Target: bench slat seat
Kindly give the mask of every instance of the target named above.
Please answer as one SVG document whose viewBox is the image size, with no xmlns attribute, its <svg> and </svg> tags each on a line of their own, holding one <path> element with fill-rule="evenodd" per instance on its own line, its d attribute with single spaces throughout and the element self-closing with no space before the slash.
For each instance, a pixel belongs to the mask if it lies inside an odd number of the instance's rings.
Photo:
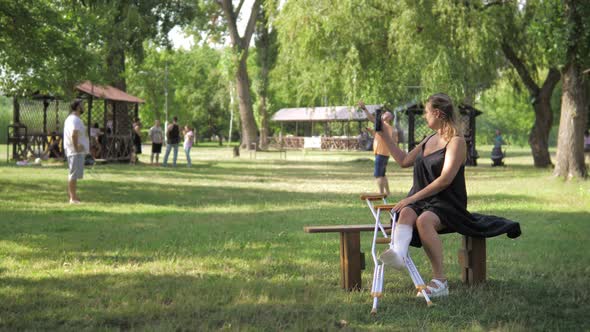
<svg viewBox="0 0 590 332">
<path fill-rule="evenodd" d="M 373 224 L 367 224 L 363 225 L 346 225 L 324 226 L 308 226 L 304 227 L 304 233 L 328 233 L 335 232 L 344 233 L 368 231 L 373 231 L 376 225 Z M 385 229 L 391 229 L 391 225 L 383 225 Z"/>
</svg>

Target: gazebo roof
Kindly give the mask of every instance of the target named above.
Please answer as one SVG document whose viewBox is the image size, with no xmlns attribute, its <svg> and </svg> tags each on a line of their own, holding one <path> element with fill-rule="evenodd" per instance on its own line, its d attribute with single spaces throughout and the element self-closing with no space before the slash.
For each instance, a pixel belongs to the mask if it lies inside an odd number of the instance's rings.
<svg viewBox="0 0 590 332">
<path fill-rule="evenodd" d="M 283 108 L 276 112 L 272 117 L 271 121 L 284 122 L 334 122 L 357 121 L 363 121 L 367 120 L 365 113 L 352 106 L 330 106 L 326 107 L 315 107 L 293 108 Z M 381 105 L 366 105 L 369 112 L 374 113 Z"/>
<path fill-rule="evenodd" d="M 76 86 L 76 89 L 97 98 L 116 101 L 120 101 L 132 103 L 142 103 L 146 102 L 143 99 L 130 95 L 123 91 L 114 87 L 107 85 L 103 86 L 95 85 L 90 81 L 86 81 Z"/>
</svg>

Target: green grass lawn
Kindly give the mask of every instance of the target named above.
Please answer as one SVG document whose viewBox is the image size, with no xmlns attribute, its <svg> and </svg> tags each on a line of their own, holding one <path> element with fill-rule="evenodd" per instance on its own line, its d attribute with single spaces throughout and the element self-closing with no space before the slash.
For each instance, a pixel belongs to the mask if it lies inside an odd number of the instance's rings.
<svg viewBox="0 0 590 332">
<path fill-rule="evenodd" d="M 444 235 L 444 258 L 452 294 L 429 309 L 416 295 L 407 273 L 386 273 L 385 292 L 377 318 L 370 317 L 371 299 L 369 294 L 372 269 L 369 232 L 362 236 L 362 250 L 367 253 L 367 268 L 363 273 L 364 290 L 349 293 L 339 289 L 339 234 L 304 234 L 304 225 L 371 223 L 370 213 L 357 194 L 376 191 L 372 176 L 372 156 L 365 152 L 288 152 L 287 161 L 279 160 L 278 153 L 257 153 L 256 160 L 243 150 L 241 158 L 231 158 L 231 150 L 210 145 L 193 148 L 193 168 L 187 170 L 181 157 L 177 169 L 125 164 L 98 165 L 78 184 L 83 205 L 67 205 L 65 165 L 53 164 L 40 167 L 17 167 L 0 161 L 0 330 L 238 330 L 242 331 L 313 330 L 517 330 L 589 330 L 590 220 L 590 182 L 564 181 L 551 177 L 550 171 L 534 169 L 528 150 L 510 147 L 504 168 L 490 168 L 489 147 L 480 147 L 480 166 L 466 168 L 470 211 L 504 216 L 519 221 L 524 235 L 514 241 L 503 236 L 488 240 L 488 283 L 471 288 L 461 284 L 457 254 L 461 237 L 456 234 Z M 405 196 L 411 185 L 411 170 L 390 165 L 388 174 L 394 194 L 392 202 Z M 421 248 L 410 251 L 424 279 L 430 279 L 429 265 Z"/>
</svg>

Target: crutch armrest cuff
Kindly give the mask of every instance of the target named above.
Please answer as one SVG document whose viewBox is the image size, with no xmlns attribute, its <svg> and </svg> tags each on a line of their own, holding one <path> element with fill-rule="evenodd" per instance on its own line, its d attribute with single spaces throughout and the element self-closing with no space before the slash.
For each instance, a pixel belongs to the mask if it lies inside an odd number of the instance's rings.
<svg viewBox="0 0 590 332">
<path fill-rule="evenodd" d="M 383 199 L 387 197 L 387 194 L 371 193 L 364 193 L 366 194 L 361 194 L 360 197 L 361 200 L 371 200 L 371 201 L 375 200 L 379 200 Z"/>
</svg>

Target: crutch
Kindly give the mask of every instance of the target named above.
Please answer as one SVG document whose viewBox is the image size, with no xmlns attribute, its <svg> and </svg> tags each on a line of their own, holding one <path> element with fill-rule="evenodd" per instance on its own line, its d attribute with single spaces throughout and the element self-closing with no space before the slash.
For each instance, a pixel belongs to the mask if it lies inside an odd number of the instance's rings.
<svg viewBox="0 0 590 332">
<path fill-rule="evenodd" d="M 372 244 L 371 253 L 374 264 L 374 271 L 372 283 L 371 294 L 373 298 L 373 308 L 370 314 L 375 315 L 379 298 L 382 296 L 383 288 L 384 264 L 377 259 L 376 246 L 379 232 L 382 232 L 384 238 L 389 238 L 380 220 L 380 212 L 374 208 L 374 202 L 382 200 L 383 204 L 387 204 L 386 198 L 387 194 L 361 194 L 361 200 L 365 200 L 372 214 L 375 221 L 375 225 Z"/>
<path fill-rule="evenodd" d="M 414 284 L 416 288 L 423 296 L 428 306 L 434 305 L 426 292 L 426 286 L 424 282 L 408 252 L 407 256 L 403 258 L 405 265 Z M 391 236 L 389 240 L 389 249 L 393 251 L 393 246 L 394 238 L 393 236 L 395 229 L 397 223 L 398 215 L 393 209 L 394 205 L 388 204 L 382 205 L 375 205 L 373 208 L 377 210 L 377 214 L 376 218 L 379 218 L 381 211 L 389 211 L 392 218 Z M 374 301 L 372 313 L 375 312 L 376 314 L 376 301 Z M 375 242 L 382 243 L 382 242 L 375 238 Z M 381 279 L 381 283 L 383 282 Z M 382 288 L 382 284 L 380 287 Z"/>
</svg>

